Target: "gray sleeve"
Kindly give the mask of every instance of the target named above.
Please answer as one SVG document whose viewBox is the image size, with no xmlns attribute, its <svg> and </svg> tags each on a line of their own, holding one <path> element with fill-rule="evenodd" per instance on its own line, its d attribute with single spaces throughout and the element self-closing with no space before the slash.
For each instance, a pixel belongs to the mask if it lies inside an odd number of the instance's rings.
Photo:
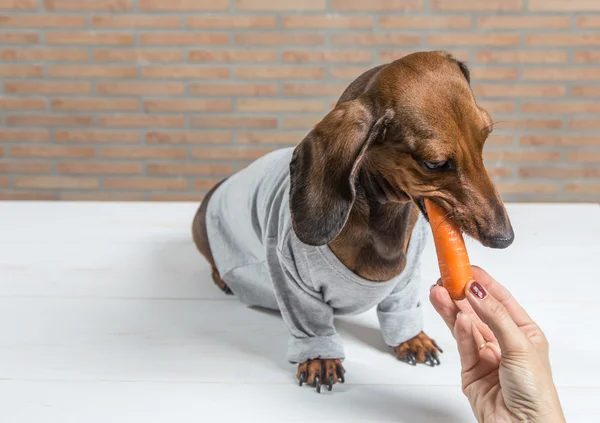
<svg viewBox="0 0 600 423">
<path fill-rule="evenodd" d="M 310 282 L 301 280 L 296 269 L 296 263 L 279 253 L 278 267 L 281 271 L 281 277 L 272 280 L 274 286 L 275 294 L 284 321 L 290 332 L 290 337 L 288 345 L 288 361 L 292 363 L 301 363 L 309 359 L 321 358 L 338 359 L 344 359 L 344 353 L 341 340 L 334 327 L 334 316 L 333 309 L 323 300 L 321 294 L 315 291 Z"/>
<path fill-rule="evenodd" d="M 394 347 L 416 336 L 422 331 L 423 327 L 422 309 L 420 302 L 420 268 L 417 266 L 410 277 L 408 283 L 404 286 L 398 286 L 377 306 L 377 313 L 383 337 L 386 344 Z"/>
</svg>

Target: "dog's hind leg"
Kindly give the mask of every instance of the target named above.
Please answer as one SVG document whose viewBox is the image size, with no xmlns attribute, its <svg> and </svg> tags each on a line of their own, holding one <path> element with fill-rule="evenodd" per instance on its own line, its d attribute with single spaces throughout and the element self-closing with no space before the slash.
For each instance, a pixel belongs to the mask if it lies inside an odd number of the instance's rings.
<svg viewBox="0 0 600 423">
<path fill-rule="evenodd" d="M 215 283 L 221 290 L 227 294 L 233 294 L 233 293 L 226 283 L 222 280 L 219 274 L 210 248 L 207 232 L 206 211 L 210 198 L 215 191 L 225 180 L 223 180 L 216 184 L 205 196 L 193 220 L 192 231 L 194 241 L 199 251 L 207 260 L 211 266 L 212 270 L 212 277 Z"/>
</svg>

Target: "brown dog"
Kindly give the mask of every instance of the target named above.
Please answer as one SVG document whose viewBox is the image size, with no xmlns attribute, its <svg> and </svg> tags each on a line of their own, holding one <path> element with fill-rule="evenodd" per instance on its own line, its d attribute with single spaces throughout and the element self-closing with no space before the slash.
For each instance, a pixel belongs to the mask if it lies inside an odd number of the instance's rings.
<svg viewBox="0 0 600 423">
<path fill-rule="evenodd" d="M 492 129 L 492 121 L 488 113 L 476 104 L 470 85 L 468 68 L 446 52 L 417 53 L 367 71 L 348 86 L 335 107 L 294 150 L 289 169 L 274 177 L 272 192 L 246 196 L 250 188 L 238 192 L 238 202 L 219 198 L 214 210 L 229 210 L 247 206 L 255 220 L 246 223 L 253 228 L 247 232 L 244 225 L 231 216 L 219 216 L 207 221 L 207 210 L 212 196 L 221 192 L 214 187 L 202 203 L 193 224 L 194 239 L 200 251 L 212 265 L 214 282 L 228 293 L 232 291 L 247 303 L 280 309 L 293 337 L 290 345 L 297 341 L 306 343 L 335 336 L 332 315 L 340 310 L 352 310 L 351 303 L 337 301 L 334 285 L 304 283 L 319 271 L 302 264 L 300 260 L 309 260 L 331 253 L 347 269 L 337 270 L 343 276 L 361 278 L 374 288 L 402 275 L 415 271 L 417 254 L 410 249 L 419 242 L 414 234 L 424 213 L 423 198 L 429 198 L 448 212 L 464 232 L 490 248 L 506 248 L 515 238 L 508 216 L 500 198 L 484 167 L 481 150 Z M 330 385 L 343 380 L 342 353 L 297 354 L 290 361 L 298 363 L 298 379 L 320 389 L 321 380 Z M 392 340 L 398 359 L 412 363 L 439 364 L 437 344 L 419 330 L 400 342 Z M 239 184 L 257 177 L 257 169 L 271 169 L 277 174 L 274 158 L 271 163 L 253 166 L 233 176 Z M 221 231 L 251 240 L 228 249 L 221 241 L 216 252 L 209 244 L 218 244 Z M 269 255 L 269 242 L 275 239 L 286 216 L 291 220 L 292 234 L 277 240 L 275 257 Z M 241 251 L 245 244 L 253 260 L 235 258 L 224 274 L 226 259 L 219 258 Z M 402 295 L 397 295 L 379 311 L 402 314 Z M 293 281 L 293 289 L 279 286 L 278 279 L 284 275 Z M 307 291 L 310 302 L 304 318 L 300 312 Z M 243 289 L 244 278 L 256 285 L 251 292 Z M 261 170 L 260 178 L 270 178 L 269 171 Z M 322 351 L 314 344 L 305 351 Z M 330 283 L 340 285 L 346 282 L 341 278 Z M 266 248 L 266 255 L 254 252 Z M 274 294 L 270 291 L 269 284 L 275 285 Z M 420 307 L 414 300 L 409 307 Z M 296 239 L 300 244 L 289 247 Z"/>
</svg>

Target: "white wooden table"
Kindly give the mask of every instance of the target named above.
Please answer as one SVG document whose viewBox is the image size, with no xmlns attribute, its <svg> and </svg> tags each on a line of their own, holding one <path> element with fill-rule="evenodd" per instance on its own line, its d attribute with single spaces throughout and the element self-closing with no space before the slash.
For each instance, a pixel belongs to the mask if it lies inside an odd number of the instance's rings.
<svg viewBox="0 0 600 423">
<path fill-rule="evenodd" d="M 295 368 L 285 361 L 287 332 L 278 314 L 249 308 L 214 288 L 206 263 L 191 241 L 190 224 L 197 205 L 186 203 L 70 203 L 0 202 L 0 422 L 27 422 L 199 422 L 222 421 L 459 422 L 474 421 L 459 385 L 459 361 L 451 335 L 426 299 L 429 286 L 438 278 L 432 242 L 425 251 L 422 267 L 426 330 L 445 349 L 440 367 L 410 366 L 396 361 L 380 337 L 374 312 L 336 321 L 345 343 L 347 382 L 319 395 L 309 387 L 299 388 L 294 378 Z M 507 250 L 485 250 L 473 241 L 469 246 L 472 262 L 484 267 L 509 288 L 544 329 L 550 341 L 554 374 L 569 422 L 600 422 L 600 207 L 596 205 L 510 205 L 509 210 L 516 233 L 516 242 Z"/>
</svg>

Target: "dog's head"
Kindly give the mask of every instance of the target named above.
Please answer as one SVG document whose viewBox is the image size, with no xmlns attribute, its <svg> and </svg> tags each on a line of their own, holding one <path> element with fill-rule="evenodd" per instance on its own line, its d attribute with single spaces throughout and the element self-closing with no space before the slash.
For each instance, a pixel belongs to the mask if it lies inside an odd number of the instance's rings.
<svg viewBox="0 0 600 423">
<path fill-rule="evenodd" d="M 312 130 L 296 149 L 290 166 L 291 174 L 290 205 L 293 227 L 300 240 L 311 245 L 325 245 L 335 238 L 345 225 L 359 189 L 382 202 L 415 202 L 425 214 L 423 199 L 428 198 L 440 205 L 465 233 L 489 247 L 504 248 L 512 243 L 514 236 L 511 224 L 501 199 L 483 164 L 482 149 L 492 129 L 490 114 L 476 104 L 470 85 L 468 68 L 445 52 L 424 52 L 413 54 L 365 73 L 349 86 L 334 109 Z"/>
</svg>

